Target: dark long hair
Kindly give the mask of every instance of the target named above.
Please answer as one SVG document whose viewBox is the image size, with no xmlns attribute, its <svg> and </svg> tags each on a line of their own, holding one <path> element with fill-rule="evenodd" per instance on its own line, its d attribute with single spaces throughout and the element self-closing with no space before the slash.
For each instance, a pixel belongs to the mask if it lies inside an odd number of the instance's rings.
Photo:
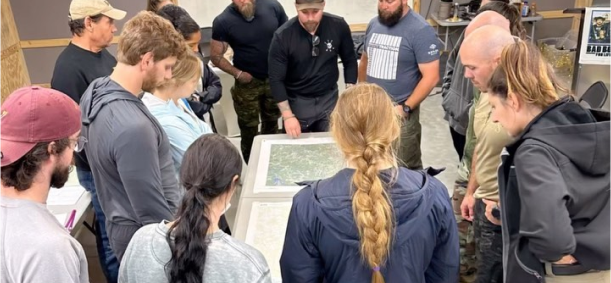
<svg viewBox="0 0 611 283">
<path fill-rule="evenodd" d="M 185 152 L 181 166 L 180 175 L 181 184 L 186 189 L 186 193 L 180 206 L 174 223 L 171 227 L 166 238 L 170 245 L 172 257 L 166 265 L 166 271 L 171 283 L 198 283 L 202 282 L 207 249 L 209 243 L 205 236 L 211 224 L 209 216 L 209 204 L 215 199 L 231 190 L 233 178 L 240 175 L 242 168 L 242 159 L 236 147 L 226 138 L 217 134 L 207 134 L 197 139 Z"/>
<path fill-rule="evenodd" d="M 170 4 L 162 7 L 157 13 L 160 16 L 166 19 L 171 22 L 175 29 L 182 35 L 184 39 L 189 40 L 193 33 L 200 31 L 200 28 L 196 21 L 195 21 L 185 9 L 179 6 Z"/>
<path fill-rule="evenodd" d="M 522 39 L 526 39 L 527 34 L 525 29 L 521 21 L 522 17 L 520 12 L 516 6 L 502 1 L 492 1 L 481 7 L 477 12 L 477 15 L 485 11 L 493 11 L 498 13 L 508 19 L 510 23 L 510 31 L 512 35 L 519 37 Z"/>
</svg>

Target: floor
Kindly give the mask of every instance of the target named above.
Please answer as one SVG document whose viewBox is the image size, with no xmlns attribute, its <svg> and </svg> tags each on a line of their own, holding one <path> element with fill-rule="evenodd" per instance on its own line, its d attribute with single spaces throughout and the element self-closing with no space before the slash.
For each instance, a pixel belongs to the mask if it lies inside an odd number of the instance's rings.
<svg viewBox="0 0 611 283">
<path fill-rule="evenodd" d="M 447 122 L 443 118 L 443 111 L 441 105 L 442 98 L 441 95 L 431 95 L 422 104 L 420 118 L 422 125 L 422 142 L 421 147 L 423 155 L 423 162 L 425 167 L 430 166 L 437 168 L 445 167 L 446 170 L 437 176 L 447 187 L 450 194 L 456 174 L 456 166 L 458 162 L 458 157 L 453 147 Z M 101 283 L 106 282 L 99 266 L 95 244 L 95 237 L 86 230 L 76 236 L 83 246 L 88 259 L 90 278 L 91 283 Z M 236 213 L 238 197 L 236 193 L 232 201 L 232 206 L 226 214 L 230 225 L 233 225 Z M 231 138 L 230 140 L 239 147 L 239 138 Z M 436 93 L 436 89 L 431 93 Z"/>
</svg>

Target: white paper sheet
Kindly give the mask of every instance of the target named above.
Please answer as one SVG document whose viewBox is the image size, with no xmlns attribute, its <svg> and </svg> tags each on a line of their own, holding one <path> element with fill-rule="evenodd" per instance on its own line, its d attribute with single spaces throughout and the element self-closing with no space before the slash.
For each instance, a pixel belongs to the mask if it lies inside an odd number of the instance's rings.
<svg viewBox="0 0 611 283">
<path fill-rule="evenodd" d="M 588 7 L 585 12 L 585 16 L 583 28 L 583 34 L 580 53 L 580 64 L 605 65 L 609 65 L 611 62 L 611 34 L 609 27 L 611 24 L 611 9 L 607 7 Z M 602 18 L 602 25 L 598 26 L 596 20 Z"/>
<path fill-rule="evenodd" d="M 265 202 L 253 201 L 246 236 L 245 242 L 259 250 L 262 253 L 269 265 L 272 278 L 277 279 L 281 278 L 279 262 L 284 242 L 288 218 L 290 213 L 292 202 L 288 201 L 282 202 Z"/>
<path fill-rule="evenodd" d="M 47 205 L 50 206 L 71 205 L 75 205 L 86 190 L 80 186 L 70 186 L 59 189 L 51 188 L 47 201 Z"/>
<path fill-rule="evenodd" d="M 295 184 L 293 182 L 315 180 L 331 176 L 344 167 L 343 159 L 332 138 L 328 137 L 323 138 L 311 138 L 276 140 L 263 140 L 261 145 L 257 176 L 255 178 L 255 182 L 253 190 L 254 193 L 274 192 L 298 192 L 302 187 Z"/>
</svg>

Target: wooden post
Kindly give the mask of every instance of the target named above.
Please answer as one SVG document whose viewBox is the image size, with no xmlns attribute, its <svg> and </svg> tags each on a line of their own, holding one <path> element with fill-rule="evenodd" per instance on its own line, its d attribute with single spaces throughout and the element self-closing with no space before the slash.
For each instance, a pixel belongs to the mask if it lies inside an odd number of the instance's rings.
<svg viewBox="0 0 611 283">
<path fill-rule="evenodd" d="M 592 5 L 593 0 L 575 0 L 575 8 L 581 8 L 593 6 Z M 576 30 L 579 28 L 581 19 L 581 15 L 575 15 L 573 18 L 572 28 L 570 29 L 575 30 Z"/>
<path fill-rule="evenodd" d="M 30 79 L 20 43 L 19 37 L 13 15 L 9 0 L 3 0 L 1 3 L 1 70 L 1 101 L 3 101 L 10 93 L 19 88 L 25 86 L 30 85 Z"/>
</svg>

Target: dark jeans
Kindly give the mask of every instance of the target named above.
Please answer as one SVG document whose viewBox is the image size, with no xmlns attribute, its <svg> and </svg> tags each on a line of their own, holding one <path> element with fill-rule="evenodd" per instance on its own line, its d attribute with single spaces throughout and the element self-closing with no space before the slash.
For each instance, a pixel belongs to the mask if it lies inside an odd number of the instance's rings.
<svg viewBox="0 0 611 283">
<path fill-rule="evenodd" d="M 460 161 L 461 160 L 462 160 L 463 155 L 466 141 L 466 136 L 461 134 L 457 132 L 451 127 L 450 126 L 450 131 L 453 143 L 453 145 L 458 155 Z"/>
<path fill-rule="evenodd" d="M 299 120 L 301 127 L 301 132 L 303 133 L 318 132 L 325 132 L 329 131 L 329 117 L 330 116 L 326 115 L 324 117 L 314 121 L 311 121 Z"/>
<path fill-rule="evenodd" d="M 422 160 L 421 145 L 422 128 L 419 119 L 419 106 L 410 113 L 408 118 L 402 118 L 400 137 L 400 142 L 397 154 L 402 166 L 412 170 L 419 170 L 423 168 Z"/>
<path fill-rule="evenodd" d="M 119 263 L 112 250 L 110 244 L 107 234 L 105 221 L 107 221 L 99 203 L 92 173 L 91 171 L 87 171 L 77 168 L 77 174 L 80 185 L 84 187 L 89 193 L 90 191 L 96 222 L 94 223 L 96 234 L 96 242 L 99 260 L 104 274 L 108 282 L 114 283 L 118 281 Z"/>
<path fill-rule="evenodd" d="M 133 236 L 141 226 L 133 225 L 121 225 L 108 221 L 106 222 L 110 243 L 116 257 L 120 264 L 122 258 L 125 253 L 129 243 Z"/>
<path fill-rule="evenodd" d="M 481 199 L 476 199 L 474 210 L 474 228 L 475 240 L 477 248 L 477 274 L 476 283 L 503 283 L 502 253 L 502 230 L 501 226 L 496 225 L 486 219 L 485 212 L 486 206 Z"/>
</svg>

